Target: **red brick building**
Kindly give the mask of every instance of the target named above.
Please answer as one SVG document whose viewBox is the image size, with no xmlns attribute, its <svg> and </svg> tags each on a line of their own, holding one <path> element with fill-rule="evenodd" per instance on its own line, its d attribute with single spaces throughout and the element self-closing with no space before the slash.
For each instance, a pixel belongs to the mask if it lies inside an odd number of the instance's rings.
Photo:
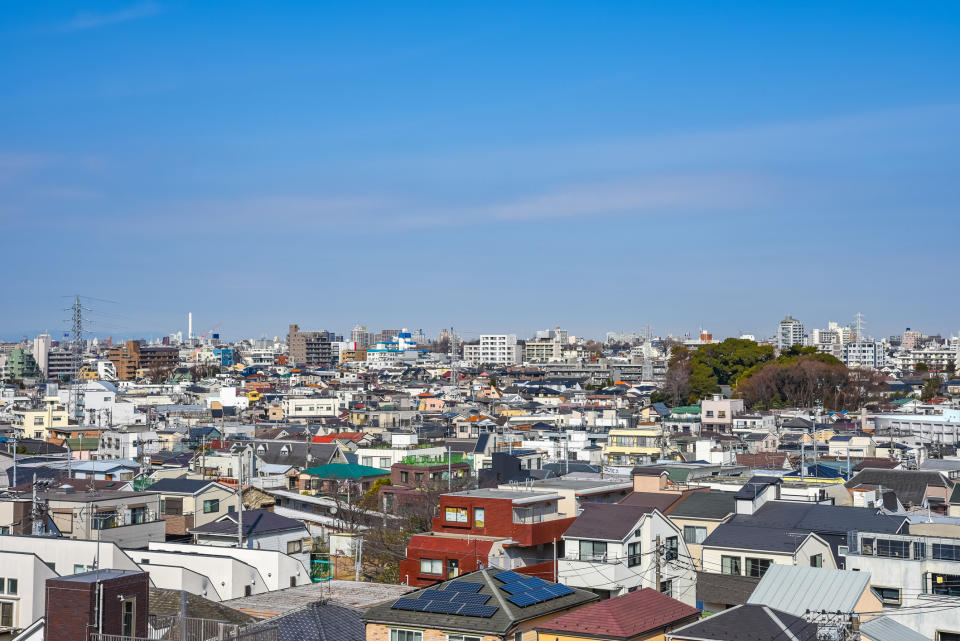
<svg viewBox="0 0 960 641">
<path fill-rule="evenodd" d="M 554 492 L 519 489 L 480 489 L 446 494 L 440 497 L 440 514 L 434 518 L 433 532 L 413 536 L 407 546 L 406 559 L 399 564 L 400 579 L 412 586 L 423 587 L 478 569 L 496 567 L 553 579 L 555 570 L 554 559 L 555 545 L 558 558 L 563 556 L 561 536 L 576 518 L 562 516 L 558 509 L 561 496 Z"/>
</svg>

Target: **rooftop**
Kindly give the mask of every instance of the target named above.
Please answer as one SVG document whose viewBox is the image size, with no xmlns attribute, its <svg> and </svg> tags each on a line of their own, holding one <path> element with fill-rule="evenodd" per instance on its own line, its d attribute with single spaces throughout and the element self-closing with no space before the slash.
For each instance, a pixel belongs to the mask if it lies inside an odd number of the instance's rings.
<svg viewBox="0 0 960 641">
<path fill-rule="evenodd" d="M 538 632 L 565 633 L 578 636 L 601 637 L 607 639 L 629 639 L 642 634 L 655 631 L 684 622 L 688 619 L 699 615 L 699 610 L 650 588 L 644 588 L 625 595 L 592 604 L 541 623 L 537 627 Z"/>
</svg>

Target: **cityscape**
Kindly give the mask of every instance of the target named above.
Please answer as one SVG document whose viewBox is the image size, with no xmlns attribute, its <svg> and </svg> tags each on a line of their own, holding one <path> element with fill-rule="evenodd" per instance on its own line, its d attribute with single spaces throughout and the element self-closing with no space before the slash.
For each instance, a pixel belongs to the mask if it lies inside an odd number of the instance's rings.
<svg viewBox="0 0 960 641">
<path fill-rule="evenodd" d="M 0 7 L 0 237 L 4 242 L 0 302 L 0 641 L 960 641 L 960 299 L 951 285 L 960 266 L 960 82 L 960 5 L 953 3 L 745 3 L 737 0 L 613 3 L 186 3 L 169 0 L 54 0 Z"/>
</svg>

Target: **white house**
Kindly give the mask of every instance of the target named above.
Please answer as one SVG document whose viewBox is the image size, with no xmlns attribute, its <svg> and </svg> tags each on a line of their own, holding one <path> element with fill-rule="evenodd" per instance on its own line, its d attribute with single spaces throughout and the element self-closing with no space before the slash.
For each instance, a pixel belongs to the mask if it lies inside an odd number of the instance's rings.
<svg viewBox="0 0 960 641">
<path fill-rule="evenodd" d="M 586 503 L 576 521 L 568 528 L 563 537 L 564 554 L 558 561 L 558 576 L 560 582 L 570 586 L 591 590 L 605 597 L 619 596 L 640 588 L 651 587 L 692 606 L 696 601 L 695 589 L 696 577 L 687 547 L 679 528 L 656 509 L 643 506 L 600 503 Z M 658 566 L 661 580 L 657 583 Z"/>
</svg>

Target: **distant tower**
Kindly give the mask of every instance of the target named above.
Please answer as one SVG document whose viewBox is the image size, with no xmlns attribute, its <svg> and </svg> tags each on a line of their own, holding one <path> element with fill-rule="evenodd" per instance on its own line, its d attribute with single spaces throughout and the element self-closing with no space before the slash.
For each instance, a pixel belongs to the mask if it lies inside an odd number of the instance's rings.
<svg viewBox="0 0 960 641">
<path fill-rule="evenodd" d="M 80 304 L 80 296 L 76 295 L 74 304 L 67 310 L 72 312 L 72 332 L 71 350 L 73 359 L 71 377 L 71 393 L 73 397 L 74 413 L 78 428 L 84 425 L 85 412 L 84 401 L 84 384 L 78 380 L 82 366 L 84 347 L 82 336 L 84 332 L 83 312 L 85 308 Z"/>
<path fill-rule="evenodd" d="M 192 312 L 188 312 L 188 340 L 193 338 L 192 325 Z"/>
</svg>

